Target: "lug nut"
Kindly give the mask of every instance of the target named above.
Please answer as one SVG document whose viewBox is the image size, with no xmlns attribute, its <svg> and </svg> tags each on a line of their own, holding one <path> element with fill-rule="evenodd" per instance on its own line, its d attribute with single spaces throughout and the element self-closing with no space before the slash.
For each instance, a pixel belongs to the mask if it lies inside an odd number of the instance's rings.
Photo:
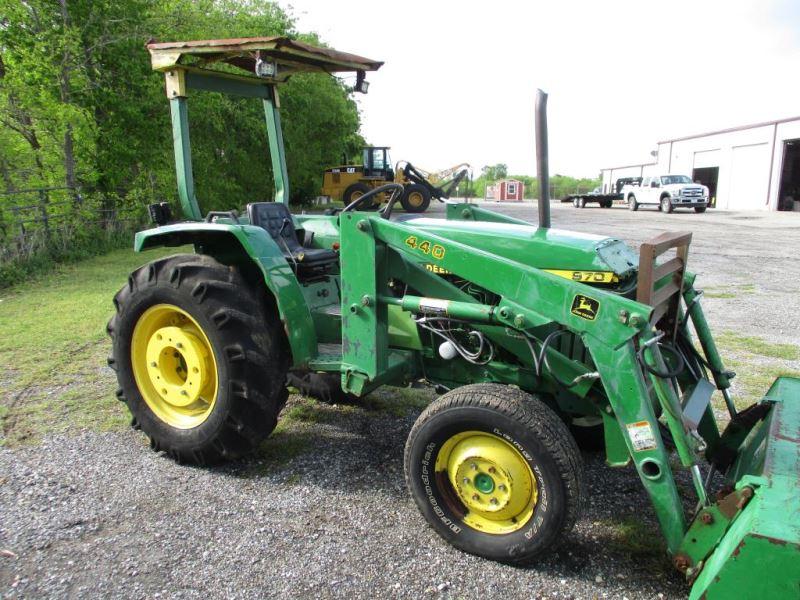
<svg viewBox="0 0 800 600">
<path fill-rule="evenodd" d="M 181 390 L 181 395 L 184 396 L 188 396 L 188 392 L 185 390 Z"/>
<path fill-rule="evenodd" d="M 478 469 L 477 464 L 473 463 L 471 463 L 470 467 L 472 470 L 476 470 Z"/>
<path fill-rule="evenodd" d="M 150 363 L 150 366 L 154 368 L 157 367 L 157 363 L 154 361 Z"/>
<path fill-rule="evenodd" d="M 474 501 L 478 501 L 480 498 L 478 494 L 473 494 L 472 498 Z"/>
<path fill-rule="evenodd" d="M 176 342 L 176 348 L 180 349 L 184 348 L 183 347 L 182 343 L 178 342 L 177 344 Z"/>
<path fill-rule="evenodd" d="M 488 470 L 489 473 L 492 474 L 496 473 L 496 471 L 495 467 L 489 467 Z"/>
<path fill-rule="evenodd" d="M 505 484 L 501 484 L 498 486 L 498 490 L 504 492 L 506 491 L 506 487 Z"/>
<path fill-rule="evenodd" d="M 490 500 L 490 502 L 492 505 L 496 505 L 498 504 L 498 500 L 494 497 L 493 496 Z"/>
<path fill-rule="evenodd" d="M 470 483 L 470 479 L 468 477 L 464 477 L 463 479 L 463 483 L 466 485 L 468 485 Z"/>
</svg>

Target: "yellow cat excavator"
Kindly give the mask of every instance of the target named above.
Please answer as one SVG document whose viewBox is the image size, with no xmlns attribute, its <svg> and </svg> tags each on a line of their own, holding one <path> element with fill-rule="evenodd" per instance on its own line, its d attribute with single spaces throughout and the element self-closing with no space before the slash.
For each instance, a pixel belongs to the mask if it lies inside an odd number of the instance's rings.
<svg viewBox="0 0 800 600">
<path fill-rule="evenodd" d="M 397 183 L 403 185 L 404 191 L 400 201 L 403 208 L 406 212 L 420 213 L 426 211 L 433 197 L 442 200 L 448 198 L 470 171 L 470 166 L 465 163 L 431 174 L 405 161 L 401 161 L 393 168 L 389 153 L 389 147 L 366 146 L 363 150 L 362 164 L 343 165 L 325 169 L 321 194 L 333 200 L 342 201 L 346 207 L 374 188 L 390 183 Z M 372 207 L 377 209 L 383 201 L 382 195 L 378 194 Z"/>
</svg>

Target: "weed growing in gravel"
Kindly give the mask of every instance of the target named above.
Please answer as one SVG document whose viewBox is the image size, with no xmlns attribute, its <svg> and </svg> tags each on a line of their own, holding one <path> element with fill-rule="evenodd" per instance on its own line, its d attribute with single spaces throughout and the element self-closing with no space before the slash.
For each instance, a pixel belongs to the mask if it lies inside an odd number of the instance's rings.
<svg viewBox="0 0 800 600">
<path fill-rule="evenodd" d="M 704 288 L 704 297 L 716 299 L 733 299 L 746 294 L 754 294 L 756 291 L 756 286 L 753 284 L 743 284 L 741 285 L 725 286 L 721 288 L 714 286 L 708 286 Z"/>
<path fill-rule="evenodd" d="M 364 407 L 372 410 L 382 412 L 398 417 L 404 417 L 414 412 L 420 412 L 432 401 L 435 395 L 431 389 L 423 389 L 392 387 L 385 387 L 377 390 L 364 399 Z"/>
<path fill-rule="evenodd" d="M 635 517 L 626 517 L 619 521 L 601 521 L 613 534 L 607 544 L 613 549 L 621 552 L 634 554 L 638 556 L 661 557 L 666 554 L 665 545 L 661 536 L 653 535 L 652 526 Z"/>
<path fill-rule="evenodd" d="M 260 476 L 269 474 L 279 467 L 287 463 L 292 459 L 310 449 L 314 436 L 307 425 L 295 423 L 290 421 L 279 421 L 274 431 L 259 447 L 252 457 L 251 461 L 253 468 L 247 470 L 246 476 Z"/>
<path fill-rule="evenodd" d="M 317 401 L 309 397 L 297 396 L 292 396 L 287 406 L 281 414 L 280 419 L 288 421 L 294 421 L 310 423 L 331 423 L 337 420 L 341 411 L 347 412 L 350 407 L 340 406 L 335 407 Z"/>
</svg>

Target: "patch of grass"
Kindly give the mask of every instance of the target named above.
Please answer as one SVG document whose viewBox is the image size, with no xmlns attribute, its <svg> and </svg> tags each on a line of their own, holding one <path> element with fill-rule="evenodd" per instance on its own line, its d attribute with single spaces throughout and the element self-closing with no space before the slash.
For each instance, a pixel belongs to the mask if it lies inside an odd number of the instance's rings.
<svg viewBox="0 0 800 600">
<path fill-rule="evenodd" d="M 704 297 L 708 298 L 723 299 L 733 299 L 743 295 L 756 293 L 756 286 L 753 284 L 739 284 L 741 285 L 715 286 L 708 286 L 704 288 Z"/>
<path fill-rule="evenodd" d="M 125 282 L 129 273 L 142 264 L 157 258 L 191 250 L 171 248 L 137 254 L 130 250 L 118 250 L 77 263 L 58 265 L 48 276 L 0 291 L 0 371 L 5 379 L 0 390 L 0 414 L 5 442 L 10 445 L 37 440 L 42 434 L 85 429 L 105 430 L 123 427 L 129 420 L 127 409 L 115 399 L 116 380 L 105 362 L 111 346 L 104 327 L 114 311 L 112 300 L 114 294 Z"/>
<path fill-rule="evenodd" d="M 248 476 L 260 476 L 269 474 L 275 469 L 287 463 L 292 459 L 310 449 L 314 438 L 307 425 L 285 420 L 280 421 L 272 433 L 259 447 L 253 456 L 254 467 L 247 472 Z"/>
<path fill-rule="evenodd" d="M 736 372 L 736 376 L 732 382 L 733 386 L 732 390 L 736 408 L 741 410 L 762 399 L 776 378 L 783 376 L 800 378 L 800 370 L 793 369 L 778 365 L 767 365 L 759 364 L 751 360 L 731 359 L 726 361 L 726 366 Z M 714 398 L 714 405 L 721 410 L 726 410 L 721 394 L 717 393 Z"/>
<path fill-rule="evenodd" d="M 604 525 L 612 532 L 608 544 L 612 549 L 622 552 L 653 557 L 661 557 L 666 553 L 664 541 L 660 535 L 654 535 L 653 526 L 633 517 L 626 517 L 619 521 L 603 521 L 600 523 Z"/>
<path fill-rule="evenodd" d="M 319 423 L 330 423 L 336 421 L 338 417 L 337 410 L 331 406 L 308 397 L 298 396 L 292 396 L 286 407 L 283 411 L 280 418 L 285 421 L 292 422 Z"/>
<path fill-rule="evenodd" d="M 717 342 L 720 347 L 729 351 L 744 352 L 774 358 L 785 360 L 796 360 L 800 359 L 800 349 L 793 345 L 789 344 L 771 343 L 761 338 L 753 336 L 744 336 L 730 330 L 726 330 L 717 336 Z"/>
<path fill-rule="evenodd" d="M 424 409 L 434 398 L 433 390 L 422 389 L 391 387 L 383 387 L 364 398 L 364 407 L 372 410 L 382 412 L 398 417 L 404 417 L 413 412 L 418 412 Z"/>
</svg>

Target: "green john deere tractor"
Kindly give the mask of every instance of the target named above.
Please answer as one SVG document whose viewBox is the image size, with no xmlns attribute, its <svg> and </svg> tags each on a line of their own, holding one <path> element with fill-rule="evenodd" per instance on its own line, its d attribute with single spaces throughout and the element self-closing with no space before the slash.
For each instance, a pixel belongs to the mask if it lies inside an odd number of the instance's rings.
<svg viewBox="0 0 800 600">
<path fill-rule="evenodd" d="M 172 223 L 167 205 L 150 206 L 156 227 L 136 234 L 135 250 L 192 244 L 195 252 L 153 261 L 133 272 L 115 298 L 116 312 L 109 324 L 120 396 L 153 446 L 184 462 L 211 463 L 248 454 L 273 430 L 286 397 L 289 376 L 315 393 L 361 396 L 378 387 L 425 380 L 444 392 L 419 417 L 408 438 L 404 459 L 408 489 L 429 525 L 457 548 L 494 560 L 523 565 L 546 552 L 577 520 L 585 493 L 578 440 L 599 433 L 610 466 L 634 465 L 650 499 L 674 564 L 692 585 L 691 598 L 797 598 L 800 593 L 800 380 L 779 377 L 759 403 L 738 411 L 728 392 L 733 374 L 724 367 L 703 312 L 694 274 L 686 270 L 691 234 L 663 234 L 634 252 L 619 239 L 549 229 L 544 94 L 537 101 L 537 142 L 543 198 L 537 226 L 467 204 L 447 204 L 445 220 L 419 217 L 390 218 L 403 187 L 392 183 L 373 189 L 334 215 L 291 215 L 290 210 L 276 86 L 296 72 L 355 72 L 362 92 L 365 72 L 381 67 L 379 62 L 281 37 L 149 44 L 153 68 L 164 73 L 172 115 L 178 186 L 184 220 Z M 274 202 L 252 202 L 246 212 L 200 212 L 193 186 L 186 103 L 193 90 L 209 90 L 260 99 L 264 107 L 275 186 Z M 379 192 L 391 196 L 382 212 L 361 211 Z M 729 414 L 721 428 L 711 401 L 718 390 Z M 675 470 L 687 470 L 693 483 L 692 493 L 676 485 Z"/>
</svg>

